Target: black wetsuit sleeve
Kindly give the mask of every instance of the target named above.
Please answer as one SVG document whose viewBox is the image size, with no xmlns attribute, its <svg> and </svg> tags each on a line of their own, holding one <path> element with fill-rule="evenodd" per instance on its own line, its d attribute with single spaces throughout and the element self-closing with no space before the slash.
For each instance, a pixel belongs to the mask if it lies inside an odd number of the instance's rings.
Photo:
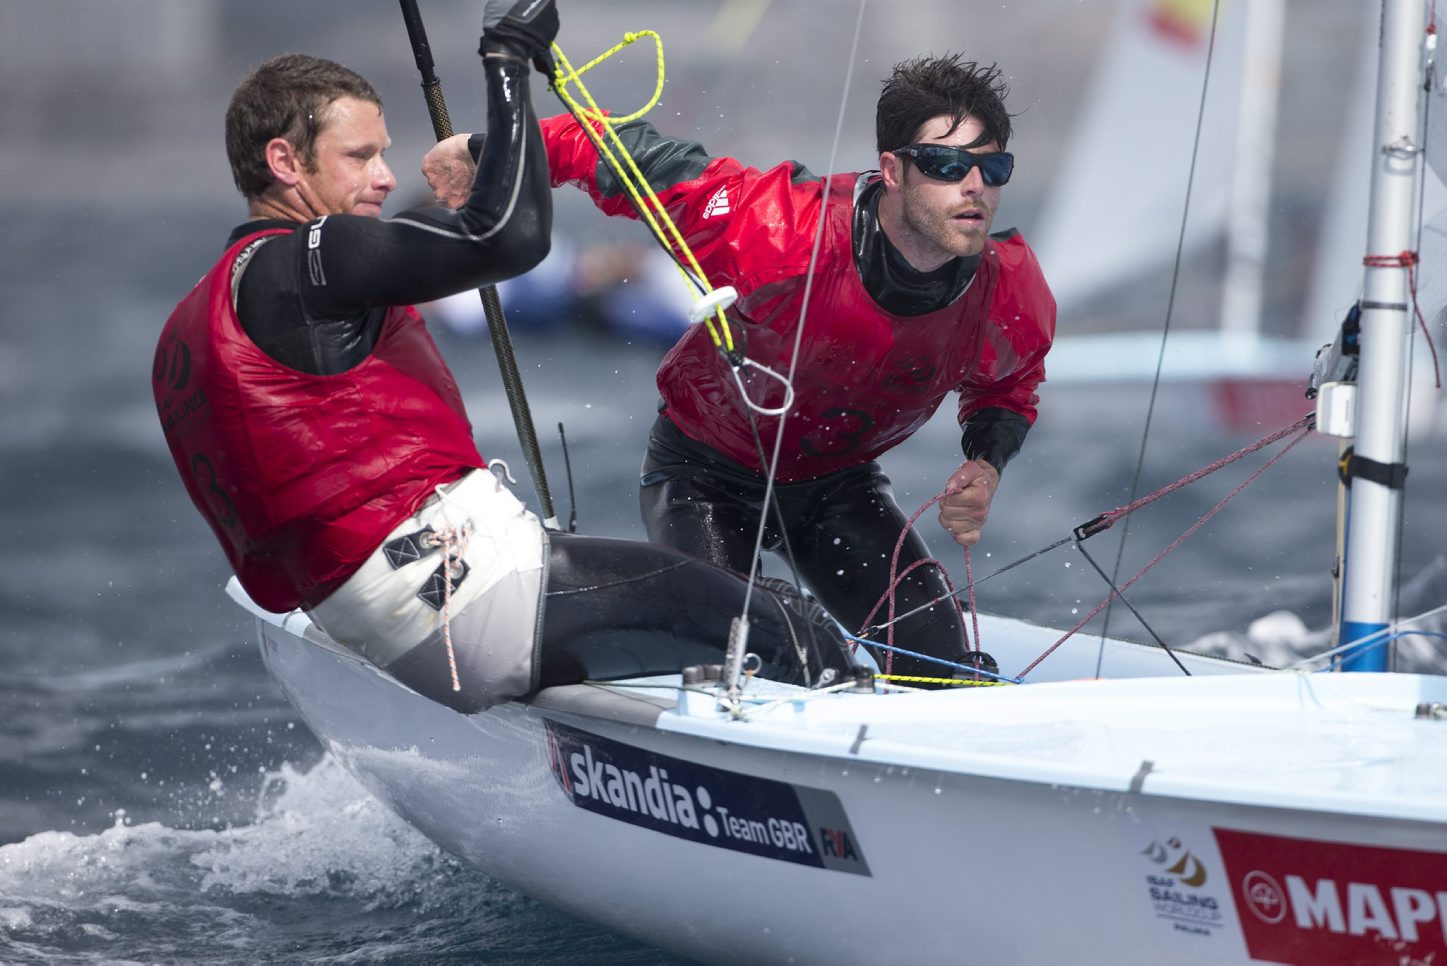
<svg viewBox="0 0 1447 966">
<path fill-rule="evenodd" d="M 532 268 L 548 253 L 552 213 L 546 156 L 529 94 L 529 64 L 515 59 L 490 57 L 483 60 L 488 82 L 489 134 L 468 200 L 457 210 L 434 205 L 414 208 L 387 219 L 338 214 L 318 219 L 261 245 L 243 273 L 237 300 L 243 326 L 255 342 L 279 361 L 308 372 L 329 374 L 355 366 L 372 350 L 386 307 L 430 301 L 513 277 Z"/>
<path fill-rule="evenodd" d="M 369 307 L 408 304 L 425 301 L 510 278 L 533 267 L 548 251 L 551 222 L 551 196 L 545 154 L 529 95 L 529 64 L 509 59 L 487 57 L 484 68 L 488 76 L 489 134 L 469 197 L 461 208 L 454 210 L 435 205 L 412 209 L 387 220 L 343 216 L 327 220 L 320 243 L 322 284 L 307 278 L 302 297 L 310 315 L 330 319 Z"/>
<path fill-rule="evenodd" d="M 1030 421 L 1024 416 L 1004 408 L 990 407 L 975 412 L 965 424 L 961 442 L 962 451 L 967 460 L 985 460 L 1002 473 L 1007 463 L 1017 455 L 1030 428 Z"/>
</svg>

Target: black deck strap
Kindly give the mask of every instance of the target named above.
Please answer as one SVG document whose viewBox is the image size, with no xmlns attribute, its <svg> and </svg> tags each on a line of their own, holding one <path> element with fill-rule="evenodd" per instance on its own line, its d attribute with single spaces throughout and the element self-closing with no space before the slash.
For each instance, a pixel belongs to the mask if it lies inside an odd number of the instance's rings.
<svg viewBox="0 0 1447 966">
<path fill-rule="evenodd" d="M 434 531 L 430 525 L 412 533 L 398 537 L 384 544 L 383 551 L 389 565 L 395 570 L 406 564 L 414 562 L 437 550 L 439 545 L 434 539 Z"/>
<path fill-rule="evenodd" d="M 1408 471 L 1406 464 L 1386 464 L 1355 454 L 1354 448 L 1347 448 L 1338 461 L 1339 478 L 1344 485 L 1350 486 L 1353 478 L 1361 478 L 1392 489 L 1403 489 Z"/>
<path fill-rule="evenodd" d="M 1000 674 L 998 662 L 987 652 L 977 650 L 975 651 L 967 651 L 962 663 L 972 668 L 982 670 L 988 674 L 991 680 L 999 679 Z M 953 675 L 954 680 L 980 680 L 980 675 L 967 670 L 958 670 Z"/>
<path fill-rule="evenodd" d="M 449 565 L 449 560 L 445 559 L 417 592 L 418 598 L 435 610 L 441 612 L 445 601 L 444 579 Z M 468 575 L 470 568 L 466 561 L 459 558 L 456 562 L 459 566 L 451 580 L 451 590 L 455 592 Z"/>
<path fill-rule="evenodd" d="M 1140 765 L 1137 771 L 1131 780 L 1129 789 L 1131 793 L 1138 794 L 1142 791 L 1145 780 L 1148 775 L 1154 768 L 1154 764 L 1152 760 L 1143 760 Z"/>
</svg>

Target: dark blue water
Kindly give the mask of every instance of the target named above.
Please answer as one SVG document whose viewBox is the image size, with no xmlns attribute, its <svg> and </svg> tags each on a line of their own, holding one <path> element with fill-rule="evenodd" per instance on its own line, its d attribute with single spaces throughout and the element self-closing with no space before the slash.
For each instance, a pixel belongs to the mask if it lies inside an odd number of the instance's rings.
<svg viewBox="0 0 1447 966">
<path fill-rule="evenodd" d="M 205 269 L 236 212 L 158 209 L 144 232 L 122 232 L 135 217 L 89 213 L 84 234 L 53 213 L 14 212 L 1 244 L 7 319 L 0 329 L 0 914 L 0 962 L 675 963 L 670 956 L 552 911 L 446 856 L 371 799 L 322 751 L 264 673 L 249 622 L 224 596 L 225 564 L 175 478 L 151 409 L 148 381 L 152 341 L 170 306 Z M 1335 444 L 1312 438 L 1139 584 L 1132 597 L 1167 639 L 1282 661 L 1319 640 L 1329 614 Z M 562 514 L 569 508 L 555 423 L 567 423 L 581 527 L 586 532 L 638 536 L 634 482 L 652 407 L 651 375 L 660 348 L 565 328 L 518 335 L 518 353 Z M 1148 394 L 1144 386 L 1046 388 L 1041 421 L 1021 458 L 1008 470 L 985 541 L 972 560 L 977 577 L 1065 535 L 1071 527 L 1128 499 Z M 1281 425 L 1222 429 L 1208 393 L 1186 388 L 1161 397 L 1141 487 L 1158 487 Z M 1078 556 L 1061 549 L 979 588 L 981 607 L 1066 628 L 1106 593 Z M 1441 556 L 1447 525 L 1431 504 L 1447 473 L 1440 435 L 1414 442 L 1403 609 L 1420 611 L 1447 599 Z M 1133 519 L 1121 573 L 1133 573 L 1246 475 L 1234 467 Z M 444 336 L 488 456 L 517 453 L 488 345 Z M 948 412 L 885 461 L 906 511 L 933 497 L 958 455 Z M 1099 539 L 1098 559 L 1114 564 L 1116 534 Z M 1117 612 L 1112 629 L 1138 638 L 1141 629 Z M 1430 652 L 1413 657 L 1420 666 L 1442 667 Z M 963 580 L 963 560 L 948 554 L 952 574 Z"/>
</svg>

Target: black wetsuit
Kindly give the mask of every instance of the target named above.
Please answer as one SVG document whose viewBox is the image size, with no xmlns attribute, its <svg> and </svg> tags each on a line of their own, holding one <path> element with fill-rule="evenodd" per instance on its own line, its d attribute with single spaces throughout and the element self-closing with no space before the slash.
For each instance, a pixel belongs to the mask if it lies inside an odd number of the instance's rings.
<svg viewBox="0 0 1447 966">
<path fill-rule="evenodd" d="M 428 205 L 385 219 L 346 215 L 327 216 L 322 232 L 311 231 L 322 219 L 301 226 L 285 221 L 249 221 L 232 232 L 231 242 L 264 228 L 283 227 L 294 231 L 262 240 L 247 254 L 237 289 L 237 312 L 244 330 L 268 355 L 297 370 L 322 376 L 347 371 L 371 354 L 388 307 L 437 299 L 462 289 L 508 279 L 539 259 L 548 242 L 551 214 L 547 164 L 528 94 L 528 66 L 520 61 L 488 57 L 490 130 L 471 194 L 460 210 Z M 743 612 L 747 585 L 738 575 L 669 549 L 645 543 L 552 533 L 539 670 L 542 685 L 674 671 L 690 664 L 721 662 L 731 619 Z M 775 677 L 813 684 L 826 666 L 842 672 L 850 665 L 837 632 L 814 604 L 764 588 L 755 588 L 749 612 L 753 630 L 749 643 Z M 430 667 L 419 667 L 407 682 L 437 700 L 467 711 L 466 698 L 431 685 L 447 678 Z"/>
<path fill-rule="evenodd" d="M 491 284 L 513 276 L 538 261 L 550 242 L 551 208 L 546 158 L 528 95 L 528 64 L 498 57 L 483 60 L 489 77 L 490 144 L 480 159 L 472 192 L 457 211 L 440 206 L 417 207 L 388 219 L 348 215 L 328 215 L 314 251 L 306 246 L 319 219 L 300 226 L 286 221 L 250 221 L 234 229 L 230 242 L 267 227 L 296 228 L 290 235 L 275 236 L 256 247 L 240 278 L 236 310 L 251 340 L 275 359 L 303 372 L 326 375 L 348 370 L 366 358 L 374 346 L 388 307 L 431 301 L 470 287 Z"/>
<path fill-rule="evenodd" d="M 887 585 L 891 556 L 908 523 L 877 460 L 810 480 L 773 486 L 777 511 L 769 512 L 762 548 L 787 554 L 801 581 L 850 632 L 859 632 Z M 641 472 L 640 504 L 651 540 L 701 555 L 718 564 L 746 573 L 752 565 L 767 480 L 760 474 L 686 435 L 664 416 L 653 425 Z M 879 183 L 865 188 L 856 205 L 852 229 L 854 261 L 868 293 L 885 311 L 911 317 L 937 311 L 957 300 L 973 277 L 979 258 L 955 258 L 932 272 L 917 272 L 887 238 L 878 222 Z M 1003 408 L 988 408 L 974 415 L 963 430 L 962 447 L 966 459 L 984 459 L 1001 471 L 1018 452 L 1030 425 L 1026 418 Z M 964 660 L 964 632 L 954 605 L 946 601 L 894 625 L 896 646 L 955 661 Z M 895 593 L 896 615 L 908 612 L 950 593 L 940 570 L 925 565 L 906 577 Z M 900 656 L 893 660 L 894 673 L 948 678 L 952 671 L 936 663 Z M 896 573 L 930 555 L 922 537 L 911 528 L 900 551 Z M 887 603 L 877 610 L 870 624 L 882 624 L 888 617 Z"/>
</svg>

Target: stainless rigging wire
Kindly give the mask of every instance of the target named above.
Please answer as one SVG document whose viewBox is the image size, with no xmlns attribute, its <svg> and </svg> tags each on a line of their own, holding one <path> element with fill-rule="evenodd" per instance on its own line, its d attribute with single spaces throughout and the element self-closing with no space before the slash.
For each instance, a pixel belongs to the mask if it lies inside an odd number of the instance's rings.
<svg viewBox="0 0 1447 966">
<path fill-rule="evenodd" d="M 1154 410 L 1159 392 L 1166 348 L 1170 333 L 1185 244 L 1185 236 L 1189 218 L 1191 198 L 1199 155 L 1207 94 L 1209 90 L 1220 9 L 1220 0 L 1213 0 L 1211 24 L 1191 157 L 1171 277 L 1168 301 L 1139 450 L 1127 503 L 1134 502 L 1139 490 Z M 1110 582 L 1113 587 L 1118 583 L 1131 521 L 1127 518 L 1120 536 Z M 1104 611 L 1097 657 L 1096 676 L 1100 676 L 1113 602 Z"/>
</svg>

